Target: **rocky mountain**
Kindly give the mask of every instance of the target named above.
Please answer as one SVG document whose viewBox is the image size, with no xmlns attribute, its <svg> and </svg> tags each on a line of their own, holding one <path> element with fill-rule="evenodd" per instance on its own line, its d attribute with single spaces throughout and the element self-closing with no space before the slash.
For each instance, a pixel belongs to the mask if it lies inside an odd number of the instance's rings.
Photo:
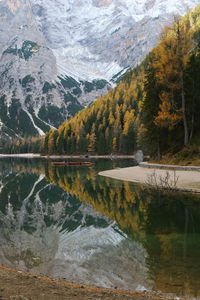
<svg viewBox="0 0 200 300">
<path fill-rule="evenodd" d="M 4 0 L 0 0 L 0 130 L 2 138 L 42 134 L 53 126 L 57 127 L 61 123 L 96 98 L 106 93 L 116 80 L 129 68 L 136 66 L 156 43 L 160 32 L 164 24 L 169 23 L 173 14 L 183 14 L 200 2 L 200 0 L 122 0 Z"/>
</svg>

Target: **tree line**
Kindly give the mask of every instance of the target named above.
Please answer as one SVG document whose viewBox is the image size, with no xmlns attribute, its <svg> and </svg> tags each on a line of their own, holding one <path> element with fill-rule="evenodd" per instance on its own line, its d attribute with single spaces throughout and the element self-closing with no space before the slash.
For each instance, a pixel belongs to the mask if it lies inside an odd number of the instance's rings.
<svg viewBox="0 0 200 300">
<path fill-rule="evenodd" d="M 136 143 L 136 128 L 138 109 L 138 100 L 142 95 L 142 88 L 143 74 L 139 71 L 142 67 L 128 73 L 115 89 L 111 90 L 108 94 L 98 99 L 90 106 L 84 110 L 79 112 L 75 117 L 61 125 L 56 131 L 52 129 L 46 134 L 43 149 L 43 153 L 53 154 L 58 153 L 58 154 L 87 153 L 107 154 L 112 153 L 121 153 L 132 154 L 134 151 Z"/>
<path fill-rule="evenodd" d="M 173 26 L 167 28 L 163 31 L 161 40 L 157 47 L 150 52 L 148 66 L 145 72 L 145 80 L 144 97 L 140 117 L 141 122 L 138 131 L 139 143 L 144 147 L 148 147 L 148 152 L 153 155 L 159 157 L 166 152 L 176 152 L 192 143 L 198 143 L 200 124 L 200 24 L 200 5 L 194 11 L 190 12 L 183 18 L 175 18 Z"/>
</svg>

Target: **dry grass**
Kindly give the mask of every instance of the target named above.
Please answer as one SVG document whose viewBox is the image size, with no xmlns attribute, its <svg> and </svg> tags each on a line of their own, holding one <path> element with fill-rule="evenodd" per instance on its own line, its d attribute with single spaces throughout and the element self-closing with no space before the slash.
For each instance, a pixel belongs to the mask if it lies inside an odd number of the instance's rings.
<svg viewBox="0 0 200 300">
<path fill-rule="evenodd" d="M 179 152 L 174 154 L 175 153 L 169 153 L 163 156 L 162 159 L 158 160 L 151 159 L 150 162 L 155 163 L 172 165 L 176 165 L 193 166 L 200 166 L 200 146 L 194 145 L 193 146 L 189 146 L 184 148 Z"/>
</svg>

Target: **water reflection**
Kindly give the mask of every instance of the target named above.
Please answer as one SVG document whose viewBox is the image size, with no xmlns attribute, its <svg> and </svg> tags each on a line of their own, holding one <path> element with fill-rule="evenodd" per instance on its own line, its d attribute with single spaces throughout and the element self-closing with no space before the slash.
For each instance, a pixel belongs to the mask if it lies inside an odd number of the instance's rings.
<svg viewBox="0 0 200 300">
<path fill-rule="evenodd" d="M 0 260 L 1 264 L 33 272 L 41 273 L 71 281 L 82 282 L 88 284 L 94 284 L 107 287 L 114 287 L 138 289 L 141 285 L 151 288 L 151 282 L 147 278 L 147 269 L 145 265 L 146 250 L 137 242 L 128 240 L 126 234 L 123 233 L 115 222 L 96 210 L 90 205 L 81 201 L 74 195 L 61 189 L 57 184 L 50 182 L 48 178 L 50 167 L 44 163 L 33 162 L 33 173 L 31 173 L 31 161 L 27 164 L 18 160 L 14 163 L 13 161 L 1 161 L 1 167 L 2 175 L 0 187 L 1 191 L 0 212 L 0 237 L 1 241 L 0 254 Z"/>
<path fill-rule="evenodd" d="M 180 295 L 200 296 L 200 199 L 198 195 L 172 193 L 168 194 L 142 188 L 129 183 L 112 180 L 98 176 L 98 172 L 103 169 L 108 169 L 113 166 L 113 162 L 97 161 L 94 167 L 55 167 L 41 161 L 2 160 L 0 164 L 1 177 L 0 184 L 0 238 L 2 242 L 0 249 L 0 262 L 5 265 L 62 278 L 72 281 L 81 282 L 109 287 L 116 287 L 135 290 L 145 288 Z M 123 163 L 114 162 L 115 166 L 123 166 Z"/>
</svg>

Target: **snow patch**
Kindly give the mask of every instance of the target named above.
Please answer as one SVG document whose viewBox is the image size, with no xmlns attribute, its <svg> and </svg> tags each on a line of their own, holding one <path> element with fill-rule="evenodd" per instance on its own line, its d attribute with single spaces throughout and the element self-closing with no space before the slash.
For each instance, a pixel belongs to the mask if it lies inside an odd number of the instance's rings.
<svg viewBox="0 0 200 300">
<path fill-rule="evenodd" d="M 35 123 L 32 116 L 27 110 L 23 109 L 27 114 L 29 117 L 34 127 L 38 132 L 40 136 L 41 136 L 45 135 L 44 131 L 39 128 Z"/>
<path fill-rule="evenodd" d="M 40 118 L 37 113 L 35 113 L 36 117 L 45 124 L 51 128 L 56 130 L 56 128 L 50 124 Z"/>
<path fill-rule="evenodd" d="M 119 73 L 122 69 L 117 62 L 108 63 L 101 61 L 100 57 L 93 55 L 86 49 L 81 47 L 76 46 L 73 50 L 69 47 L 61 50 L 60 49 L 52 50 L 55 56 L 57 61 L 58 71 L 59 75 L 65 75 L 73 77 L 75 80 L 80 81 L 80 80 L 85 81 L 92 81 L 96 79 L 104 79 L 108 81 L 114 76 L 112 75 Z M 84 62 L 87 60 L 87 63 Z"/>
</svg>

